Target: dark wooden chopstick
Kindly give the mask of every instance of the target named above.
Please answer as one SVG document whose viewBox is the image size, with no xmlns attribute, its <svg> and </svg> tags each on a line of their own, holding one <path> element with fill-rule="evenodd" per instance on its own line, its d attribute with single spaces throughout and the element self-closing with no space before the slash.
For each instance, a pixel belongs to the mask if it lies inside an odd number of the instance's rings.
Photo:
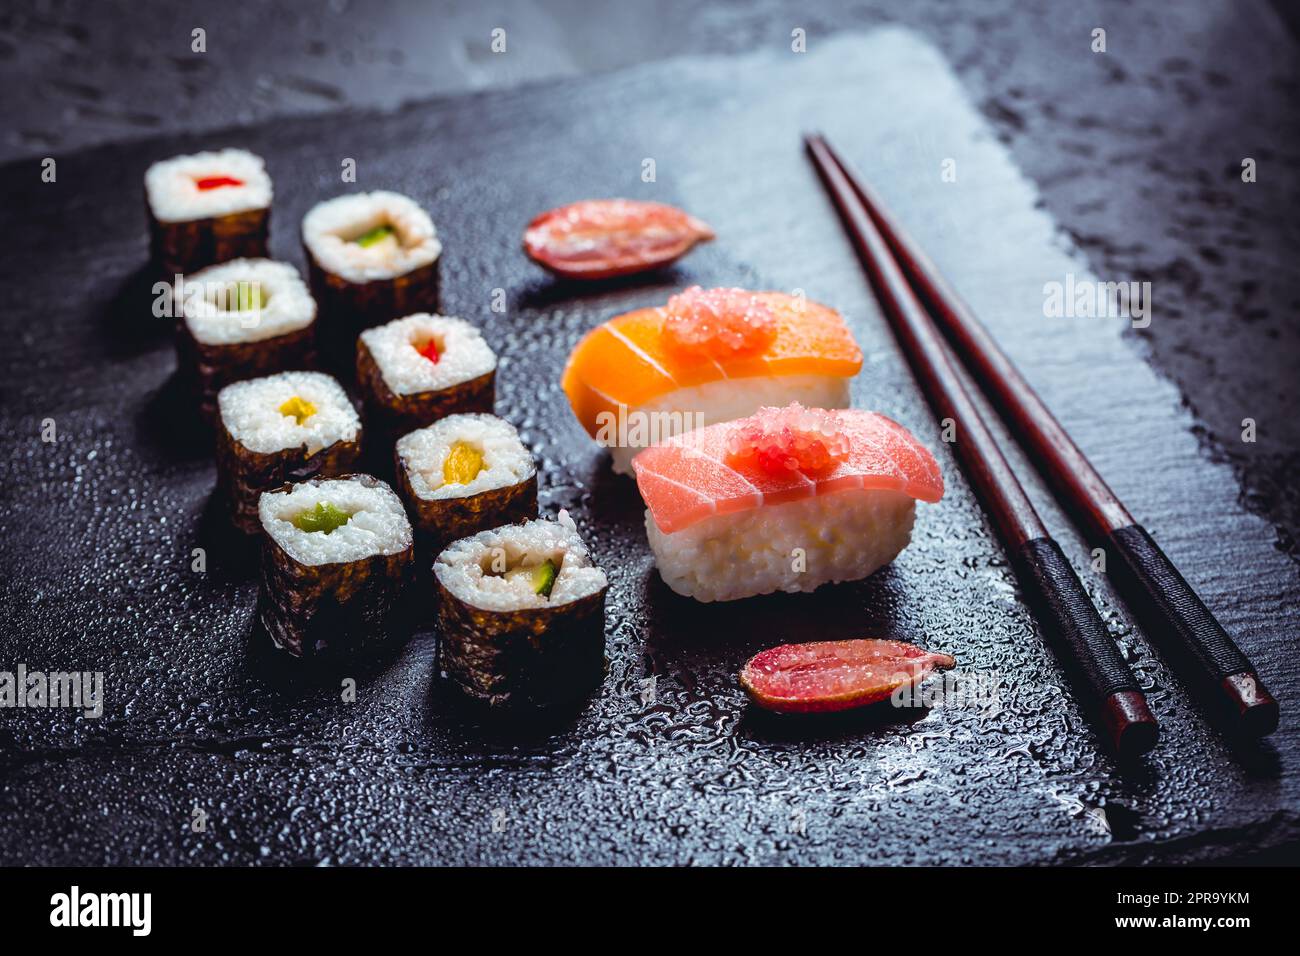
<svg viewBox="0 0 1300 956">
<path fill-rule="evenodd" d="M 819 135 L 806 138 L 807 149 L 851 237 L 884 312 L 937 417 L 953 419 L 956 429 L 955 451 L 974 490 L 992 520 L 1037 617 L 1082 698 L 1080 703 L 1099 721 L 1109 744 L 1122 756 L 1136 756 L 1154 747 L 1158 727 L 1138 684 L 1061 549 L 1050 536 L 962 384 L 947 345 L 913 291 L 849 181 Z"/>
<path fill-rule="evenodd" d="M 1280 706 L 1264 686 L 1252 664 L 1145 529 L 1130 514 L 978 319 L 868 186 L 827 145 L 826 150 L 854 190 L 913 287 L 953 344 L 970 373 L 998 410 L 1062 502 L 1095 542 L 1120 560 L 1108 569 L 1126 603 L 1178 672 L 1211 707 L 1211 716 L 1221 717 L 1234 731 L 1261 737 L 1277 729 Z"/>
</svg>

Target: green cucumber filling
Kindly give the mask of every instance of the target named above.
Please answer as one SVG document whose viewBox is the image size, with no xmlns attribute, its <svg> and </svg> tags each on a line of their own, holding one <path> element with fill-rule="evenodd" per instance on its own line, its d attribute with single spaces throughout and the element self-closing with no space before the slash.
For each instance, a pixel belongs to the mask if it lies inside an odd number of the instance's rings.
<svg viewBox="0 0 1300 956">
<path fill-rule="evenodd" d="M 264 309 L 269 299 L 269 294 L 258 280 L 241 280 L 209 289 L 206 294 L 207 300 L 224 312 L 252 312 Z"/>
<path fill-rule="evenodd" d="M 362 234 L 353 241 L 363 248 L 369 248 L 382 242 L 390 237 L 395 236 L 395 229 L 390 225 L 384 224 L 375 227 Z"/>
<path fill-rule="evenodd" d="M 530 567 L 519 567 L 506 572 L 505 577 L 509 580 L 525 579 L 535 594 L 549 598 L 558 574 L 558 566 L 553 560 L 547 559 L 544 563 Z"/>
<path fill-rule="evenodd" d="M 241 281 L 235 286 L 234 307 L 231 311 L 243 312 L 258 311 L 264 309 L 267 300 L 260 283 L 254 282 Z"/>
<path fill-rule="evenodd" d="M 321 532 L 327 535 L 348 523 L 353 514 L 344 511 L 329 502 L 318 502 L 314 509 L 304 511 L 293 518 L 292 523 L 299 529 L 306 532 Z"/>
</svg>

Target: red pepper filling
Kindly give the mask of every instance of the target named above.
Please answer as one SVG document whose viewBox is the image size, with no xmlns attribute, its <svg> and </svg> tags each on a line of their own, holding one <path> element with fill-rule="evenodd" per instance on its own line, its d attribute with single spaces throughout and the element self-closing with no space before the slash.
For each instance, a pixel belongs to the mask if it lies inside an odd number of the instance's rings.
<svg viewBox="0 0 1300 956">
<path fill-rule="evenodd" d="M 215 176 L 198 179 L 195 181 L 198 189 L 202 191 L 206 191 L 218 188 L 230 186 L 240 186 L 244 185 L 244 181 L 227 176 Z"/>
</svg>

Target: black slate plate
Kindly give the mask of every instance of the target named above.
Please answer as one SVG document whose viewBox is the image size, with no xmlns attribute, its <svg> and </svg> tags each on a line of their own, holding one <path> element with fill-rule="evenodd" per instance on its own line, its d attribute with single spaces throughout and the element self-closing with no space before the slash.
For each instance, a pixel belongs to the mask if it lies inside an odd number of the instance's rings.
<svg viewBox="0 0 1300 956">
<path fill-rule="evenodd" d="M 893 31 L 825 43 L 817 53 L 669 63 L 603 78 L 414 106 L 392 114 L 345 114 L 196 138 L 160 140 L 60 157 L 54 184 L 31 162 L 3 168 L 5 319 L 2 485 L 4 489 L 0 668 L 104 670 L 107 700 L 102 719 L 31 709 L 0 713 L 0 862 L 519 862 L 984 863 L 1254 859 L 1293 853 L 1298 838 L 1294 669 L 1287 658 L 1298 621 L 1295 567 L 1271 549 L 1272 529 L 1239 508 L 1230 472 L 1201 458 L 1175 393 L 1140 362 L 1115 320 L 1042 318 L 1042 284 L 1085 274 L 934 52 L 908 34 Z M 252 627 L 253 565 L 222 531 L 210 455 L 185 427 L 165 325 L 151 316 L 140 177 L 151 160 L 226 143 L 264 154 L 276 185 L 272 252 L 301 266 L 296 223 L 313 202 L 352 188 L 398 188 L 430 207 L 445 238 L 444 310 L 478 322 L 502 357 L 497 411 L 517 424 L 539 461 L 544 511 L 569 508 L 611 578 L 608 679 L 581 714 L 528 732 L 476 724 L 445 699 L 433 672 L 436 635 L 422 632 L 394 657 L 349 674 L 297 674 L 263 648 Z M 913 546 L 872 580 L 815 593 L 704 607 L 671 594 L 654 575 L 636 496 L 573 422 L 557 383 L 559 365 L 582 332 L 616 312 L 657 302 L 688 283 L 800 289 L 848 314 L 868 357 L 854 400 L 902 420 L 938 452 L 951 488 L 941 505 L 921 508 Z M 800 130 L 821 128 L 878 186 L 997 333 L 1085 449 L 1251 653 L 1285 708 L 1282 728 L 1267 744 L 1235 750 L 1212 733 L 1084 560 L 1087 551 L 1050 506 L 1044 507 L 1143 682 L 1164 729 L 1162 745 L 1140 768 L 1118 768 L 1100 752 L 1019 600 L 1008 569 L 876 312 L 847 244 L 799 149 Z M 963 674 L 997 685 L 999 704 L 790 724 L 751 712 L 734 680 L 740 663 L 772 642 L 887 634 L 954 654 Z M 537 211 L 578 197 L 621 194 L 679 203 L 713 224 L 720 240 L 659 275 L 582 290 L 553 283 L 518 252 L 521 226 Z M 338 182 L 343 159 L 357 159 L 358 187 Z M 957 183 L 939 179 L 945 158 L 957 159 Z M 506 290 L 508 312 L 491 311 L 493 289 Z M 357 679 L 357 702 L 343 701 L 343 678 Z M 190 569 L 198 547 L 208 551 L 206 574 Z M 655 160 L 656 182 L 642 182 L 644 159 Z M 58 441 L 40 441 L 50 419 Z"/>
</svg>

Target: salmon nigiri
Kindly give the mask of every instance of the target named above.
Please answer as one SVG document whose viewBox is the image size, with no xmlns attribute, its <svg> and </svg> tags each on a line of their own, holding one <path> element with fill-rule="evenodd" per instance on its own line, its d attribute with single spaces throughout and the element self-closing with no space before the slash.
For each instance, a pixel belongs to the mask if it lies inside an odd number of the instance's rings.
<svg viewBox="0 0 1300 956">
<path fill-rule="evenodd" d="M 861 368 L 862 354 L 841 316 L 834 310 L 802 298 L 779 293 L 693 287 L 671 298 L 666 305 L 622 314 L 590 331 L 573 349 L 561 381 L 577 418 L 592 437 L 611 450 L 614 471 L 630 474 L 631 459 L 640 449 L 691 429 L 748 415 L 765 405 L 784 405 L 793 401 L 824 408 L 845 408 L 849 403 L 849 381 Z"/>
<path fill-rule="evenodd" d="M 703 601 L 728 600 L 776 591 L 808 592 L 827 582 L 863 579 L 895 558 L 910 541 L 916 501 L 938 502 L 945 488 L 936 459 L 907 429 L 882 415 L 864 410 L 803 408 L 796 403 L 784 408 L 763 408 L 748 418 L 691 431 L 640 452 L 631 463 L 645 505 L 649 543 L 664 581 L 676 592 Z"/>
</svg>

